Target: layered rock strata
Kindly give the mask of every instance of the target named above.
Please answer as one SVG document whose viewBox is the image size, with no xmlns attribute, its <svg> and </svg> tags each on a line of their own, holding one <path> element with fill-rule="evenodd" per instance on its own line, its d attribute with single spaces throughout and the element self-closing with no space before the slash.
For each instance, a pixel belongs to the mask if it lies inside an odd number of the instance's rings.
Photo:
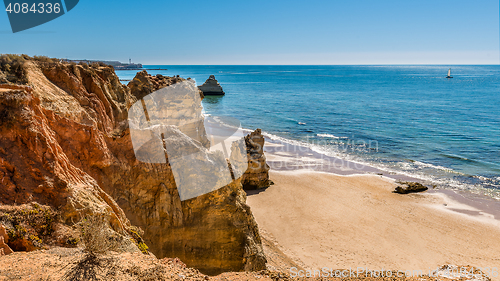
<svg viewBox="0 0 500 281">
<path fill-rule="evenodd" d="M 0 219 L 7 224 L 16 236 L 26 236 L 26 231 L 24 225 L 11 215 L 24 211 L 36 216 L 35 211 L 29 212 L 22 205 L 34 202 L 57 210 L 61 224 L 72 226 L 86 216 L 96 214 L 105 214 L 110 231 L 120 237 L 125 247 L 132 251 L 137 250 L 129 238 L 131 226 L 129 221 L 121 209 L 111 197 L 103 191 L 95 179 L 72 163 L 60 142 L 64 137 L 71 138 L 79 137 L 86 141 L 90 139 L 96 129 L 72 121 L 44 108 L 34 89 L 33 93 L 22 90 L 0 91 L 0 203 L 4 205 L 0 211 Z M 32 237 L 29 242 L 25 237 L 19 239 L 9 239 L 8 244 L 15 249 L 26 250 L 33 250 L 41 246 L 36 237 Z M 83 157 L 90 152 L 86 149 L 78 153 Z M 4 206 L 14 206 L 10 210 Z M 102 141 L 102 139 L 95 139 L 92 141 Z"/>
<path fill-rule="evenodd" d="M 174 175 L 169 163 L 146 163 L 138 161 L 134 152 L 127 120 L 129 107 L 154 91 L 184 80 L 180 78 L 147 75 L 144 71 L 126 86 L 122 85 L 111 67 L 81 65 L 27 60 L 23 65 L 29 86 L 34 90 L 30 93 L 24 89 L 0 91 L 0 198 L 1 204 L 14 205 L 35 202 L 54 209 L 59 215 L 58 219 L 63 226 L 70 227 L 87 214 L 102 213 L 107 215 L 110 229 L 130 241 L 143 231 L 143 237 L 151 252 L 160 257 L 178 257 L 188 265 L 210 275 L 225 271 L 258 270 L 265 268 L 265 259 L 257 226 L 246 200 L 240 179 L 209 193 L 189 200 L 181 201 L 177 189 Z M 204 127 L 200 113 L 190 130 L 200 132 Z M 207 147 L 208 143 L 202 132 L 197 142 L 201 147 Z M 133 250 L 134 242 L 126 249 Z"/>
</svg>

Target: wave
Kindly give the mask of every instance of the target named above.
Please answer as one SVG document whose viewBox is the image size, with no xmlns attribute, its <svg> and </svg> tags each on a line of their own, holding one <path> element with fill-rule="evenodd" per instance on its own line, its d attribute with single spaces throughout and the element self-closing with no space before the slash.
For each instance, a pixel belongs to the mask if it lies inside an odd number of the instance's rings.
<svg viewBox="0 0 500 281">
<path fill-rule="evenodd" d="M 373 167 L 372 163 L 368 162 L 355 154 L 347 153 L 345 148 L 338 147 L 334 145 L 331 146 L 319 145 L 302 141 L 290 139 L 266 132 L 262 130 L 262 135 L 273 141 L 278 141 L 287 144 L 303 147 L 310 149 L 315 152 L 329 157 L 333 157 L 348 161 L 361 166 L 371 166 Z M 351 146 L 353 145 L 347 144 Z"/>
<path fill-rule="evenodd" d="M 271 140 L 277 141 L 288 144 L 306 147 L 317 153 L 327 156 L 339 158 L 361 166 L 371 167 L 379 170 L 385 174 L 402 176 L 419 181 L 426 185 L 444 189 L 459 190 L 465 190 L 472 193 L 487 196 L 500 201 L 500 177 L 492 178 L 481 176 L 472 176 L 454 170 L 450 168 L 414 160 L 404 160 L 372 159 L 364 158 L 360 155 L 346 152 L 337 148 L 333 144 L 332 146 L 318 145 L 301 141 L 286 138 L 266 132 L 261 132 L 264 136 Z M 330 134 L 316 134 L 320 137 L 337 137 Z"/>
<path fill-rule="evenodd" d="M 457 155 L 451 154 L 445 154 L 444 153 L 440 154 L 441 156 L 452 159 L 468 162 L 475 162 L 474 160 L 468 159 L 468 158 Z"/>
<path fill-rule="evenodd" d="M 360 167 L 371 167 L 376 169 L 385 174 L 402 176 L 419 181 L 429 186 L 434 186 L 438 188 L 456 190 L 462 190 L 500 200 L 500 179 L 497 175 L 490 177 L 479 175 L 468 175 L 443 166 L 432 164 L 410 159 L 384 159 L 350 152 L 350 149 L 346 149 L 333 144 L 329 145 L 311 143 L 303 141 L 291 139 L 263 131 L 262 134 L 269 140 L 306 148 L 319 154 L 340 159 L 351 162 Z M 227 127 L 242 130 L 245 134 L 254 130 L 238 127 L 232 122 L 226 122 L 231 120 L 224 120 L 226 117 L 212 116 L 205 113 L 204 115 L 217 122 Z M 338 139 L 338 137 L 332 134 L 315 134 L 319 137 Z M 461 159 L 465 158 L 454 155 L 449 155 Z"/>
<path fill-rule="evenodd" d="M 316 136 L 326 138 L 341 139 L 347 139 L 347 137 L 340 137 L 330 134 L 316 134 Z"/>
<path fill-rule="evenodd" d="M 413 163 L 420 167 L 429 168 L 445 171 L 451 173 L 459 173 L 452 169 L 445 167 L 437 165 L 435 165 L 418 161 L 412 161 L 412 163 Z"/>
</svg>

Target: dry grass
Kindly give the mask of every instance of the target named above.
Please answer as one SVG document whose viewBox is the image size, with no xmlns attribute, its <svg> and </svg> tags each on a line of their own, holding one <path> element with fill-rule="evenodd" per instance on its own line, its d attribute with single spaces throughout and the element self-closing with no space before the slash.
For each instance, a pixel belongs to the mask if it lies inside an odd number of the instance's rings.
<svg viewBox="0 0 500 281">
<path fill-rule="evenodd" d="M 83 244 L 85 252 L 91 255 L 95 255 L 107 253 L 107 252 L 119 249 L 120 245 L 121 237 L 111 231 L 107 221 L 103 214 L 93 214 L 95 215 L 90 215 L 83 219 L 79 224 L 80 236 L 80 240 Z"/>
</svg>

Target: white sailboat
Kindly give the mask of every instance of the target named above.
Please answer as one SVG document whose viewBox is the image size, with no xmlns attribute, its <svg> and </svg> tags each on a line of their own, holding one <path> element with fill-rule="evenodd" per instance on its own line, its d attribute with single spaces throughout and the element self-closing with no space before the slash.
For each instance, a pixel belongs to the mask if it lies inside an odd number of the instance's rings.
<svg viewBox="0 0 500 281">
<path fill-rule="evenodd" d="M 453 78 L 451 75 L 451 67 L 448 71 L 448 73 L 446 77 L 447 78 Z"/>
</svg>

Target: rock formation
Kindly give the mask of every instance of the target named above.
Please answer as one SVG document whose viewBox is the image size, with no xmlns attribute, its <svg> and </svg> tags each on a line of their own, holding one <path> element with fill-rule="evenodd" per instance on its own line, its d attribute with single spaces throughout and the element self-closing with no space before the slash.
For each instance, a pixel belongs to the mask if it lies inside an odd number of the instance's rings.
<svg viewBox="0 0 500 281">
<path fill-rule="evenodd" d="M 398 182 L 398 186 L 395 188 L 394 193 L 404 194 L 420 192 L 426 191 L 428 188 L 425 186 L 417 182 Z"/>
<path fill-rule="evenodd" d="M 0 225 L 0 256 L 5 255 L 7 255 L 13 252 L 13 251 L 8 245 L 8 236 L 5 227 L 2 225 Z"/>
<path fill-rule="evenodd" d="M 198 87 L 203 93 L 205 95 L 225 95 L 225 94 L 222 88 L 216 79 L 214 75 L 210 75 L 210 76 L 205 82 L 205 83 Z"/>
<path fill-rule="evenodd" d="M 140 71 L 136 76 L 129 84 L 134 100 L 137 101 L 154 92 L 155 99 L 151 96 L 144 100 L 144 105 L 151 104 L 149 109 L 150 121 L 154 121 L 152 125 L 173 125 L 178 127 L 182 127 L 182 131 L 201 145 L 208 148 L 210 143 L 206 136 L 202 111 L 201 101 L 203 97 L 201 91 L 197 96 L 195 90 L 189 91 L 184 91 L 187 89 L 175 89 L 181 85 L 194 85 L 194 81 L 190 80 L 192 83 L 184 83 L 185 79 L 174 77 L 165 77 L 161 75 L 151 76 L 145 71 Z M 129 108 L 129 121 L 139 126 L 140 119 L 136 111 L 144 112 L 142 102 L 137 102 Z M 153 103 L 160 103 L 164 105 L 158 108 Z M 175 86 L 166 88 L 166 86 L 176 84 Z M 194 95 L 190 95 L 191 91 Z M 182 82 L 180 84 L 175 83 Z"/>
<path fill-rule="evenodd" d="M 114 150 L 113 154 L 119 156 L 121 167 L 111 166 L 112 171 L 105 173 L 117 176 L 102 178 L 104 186 L 116 186 L 108 191 L 118 202 L 127 214 L 132 223 L 143 228 L 146 242 L 158 257 L 176 256 L 190 266 L 197 268 L 203 272 L 213 274 L 230 270 L 257 270 L 265 267 L 265 258 L 262 251 L 260 238 L 256 223 L 246 202 L 246 196 L 239 181 L 235 181 L 224 187 L 207 194 L 181 202 L 170 164 L 142 163 L 135 160 L 129 135 L 131 130 L 126 130 L 125 136 L 115 140 L 115 144 L 109 146 Z M 145 87 L 135 79 L 129 83 L 132 96 L 137 99 L 156 90 L 152 87 L 145 91 Z M 190 114 L 191 120 L 176 118 L 191 124 L 198 124 L 202 107 L 197 107 L 198 114 Z M 185 111 L 181 104 L 192 105 L 194 100 L 189 101 L 186 95 L 179 100 L 187 99 L 177 105 L 177 111 Z M 202 133 L 199 141 L 201 145 L 206 145 L 206 135 Z"/>
<path fill-rule="evenodd" d="M 242 184 L 244 189 L 251 190 L 265 188 L 270 186 L 273 182 L 269 178 L 269 167 L 266 162 L 266 158 L 263 151 L 265 140 L 261 133 L 261 129 L 257 129 L 245 137 L 245 141 L 247 149 L 248 163 L 248 167 L 246 171 L 242 177 Z"/>
<path fill-rule="evenodd" d="M 129 238 L 134 238 L 141 234 L 152 253 L 159 257 L 178 257 L 188 265 L 208 274 L 214 274 L 225 271 L 258 270 L 265 268 L 265 260 L 257 225 L 249 208 L 245 203 L 246 197 L 239 179 L 213 192 L 185 201 L 180 200 L 170 163 L 144 163 L 136 160 L 127 123 L 128 107 L 155 90 L 184 80 L 180 78 L 153 76 L 141 71 L 128 86 L 122 85 L 111 67 L 81 65 L 32 60 L 28 59 L 23 65 L 28 85 L 33 89 L 32 94 L 25 90 L 0 90 L 0 203 L 11 205 L 27 204 L 33 202 L 52 208 L 58 215 L 59 228 L 69 228 L 87 214 L 102 213 L 107 215 L 110 229 L 131 243 L 126 249 L 136 248 Z M 192 130 L 202 130 L 202 122 L 194 123 Z M 199 138 L 199 144 L 206 146 L 206 139 Z"/>
<path fill-rule="evenodd" d="M 110 229 L 123 239 L 123 244 L 129 244 L 128 248 L 132 250 L 136 247 L 131 243 L 129 231 L 131 226 L 129 221 L 114 200 L 101 189 L 95 179 L 72 164 L 69 158 L 71 151 L 65 152 L 60 143 L 64 138 L 81 138 L 85 141 L 99 141 L 99 139 L 91 140 L 91 136 L 97 129 L 97 121 L 95 127 L 84 125 L 73 121 L 43 107 L 39 96 L 45 93 L 39 90 L 47 85 L 36 83 L 32 84 L 33 91 L 19 90 L 0 91 L 0 179 L 0 204 L 18 206 L 9 210 L 3 206 L 0 211 L 2 219 L 11 225 L 21 239 L 11 239 L 7 242 L 15 250 L 35 250 L 37 246 L 26 240 L 26 230 L 16 217 L 12 218 L 13 213 L 27 212 L 22 205 L 33 202 L 56 209 L 60 215 L 60 223 L 71 226 L 85 216 L 97 213 L 102 213 L 106 214 Z M 77 110 L 73 111 L 68 107 L 72 105 L 59 100 L 50 91 L 45 97 L 47 102 L 52 98 L 51 107 L 60 106 L 69 117 L 81 120 L 78 115 L 70 115 L 74 112 L 78 114 Z M 77 152 L 82 158 L 92 152 L 92 142 L 86 148 Z M 25 63 L 27 69 L 39 68 L 30 61 Z M 32 71 L 27 70 L 29 76 L 34 75 Z M 31 240 L 38 241 L 36 235 Z M 67 94 L 67 99 L 73 98 Z"/>
</svg>

